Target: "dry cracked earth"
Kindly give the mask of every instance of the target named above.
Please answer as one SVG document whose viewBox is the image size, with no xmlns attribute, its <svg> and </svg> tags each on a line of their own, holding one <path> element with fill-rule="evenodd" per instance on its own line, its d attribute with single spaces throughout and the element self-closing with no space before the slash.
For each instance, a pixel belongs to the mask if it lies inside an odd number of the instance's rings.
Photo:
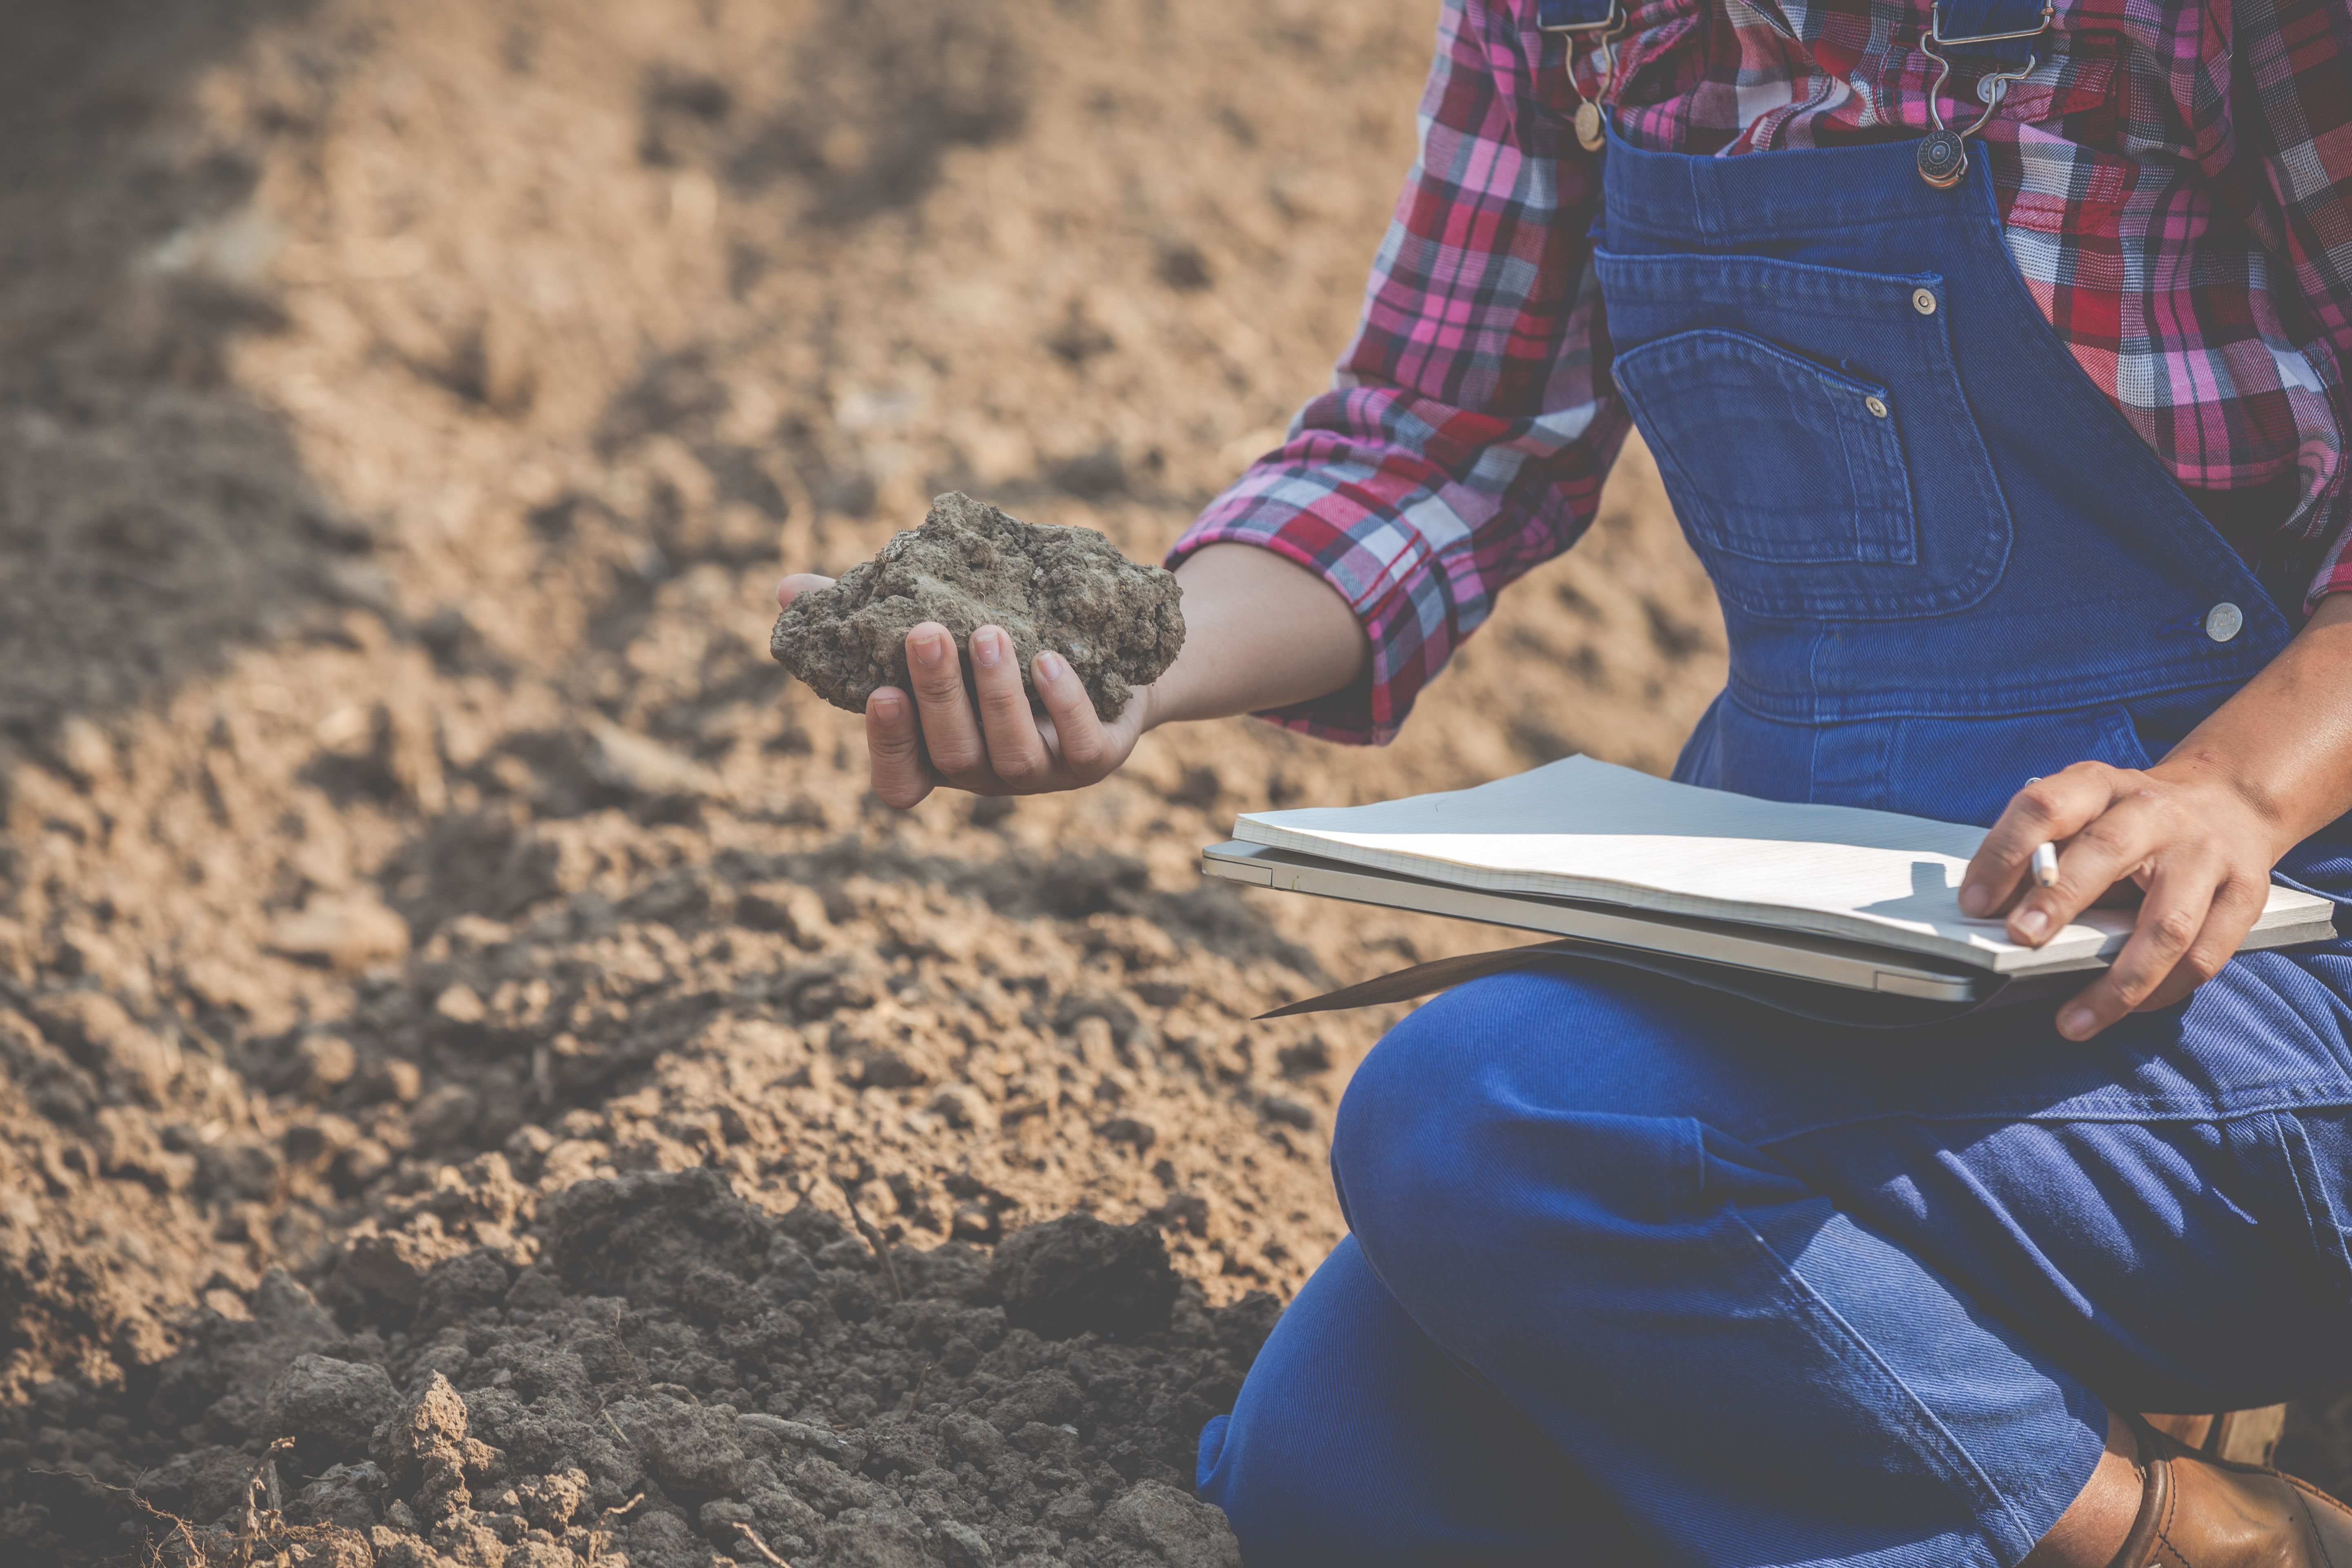
<svg viewBox="0 0 2352 1568">
<path fill-rule="evenodd" d="M 1433 8 L 1423 0 L 978 0 L 894 5 L 877 0 L 16 0 L 0 87 L 0 1560 L 29 1563 L 556 1565 L 1234 1563 L 1231 1533 L 1189 1490 L 1191 1443 L 1339 1227 L 1323 1159 L 1336 1095 L 1394 1011 L 1254 1024 L 1283 1000 L 1492 940 L 1479 931 L 1204 885 L 1192 858 L 1240 809 L 1455 785 L 1579 750 L 1659 770 L 1721 679 L 1719 623 L 1636 452 L 1585 546 L 1522 584 L 1392 749 L 1339 752 L 1244 721 L 1151 736 L 1122 775 L 1084 795 L 884 810 L 866 794 L 857 730 L 767 658 L 777 573 L 846 568 L 956 488 L 1042 522 L 1085 522 L 1149 561 L 1324 381 L 1405 165 Z M 2317 1410 L 2296 1430 L 2324 1480 L 2352 1462 Z"/>
</svg>

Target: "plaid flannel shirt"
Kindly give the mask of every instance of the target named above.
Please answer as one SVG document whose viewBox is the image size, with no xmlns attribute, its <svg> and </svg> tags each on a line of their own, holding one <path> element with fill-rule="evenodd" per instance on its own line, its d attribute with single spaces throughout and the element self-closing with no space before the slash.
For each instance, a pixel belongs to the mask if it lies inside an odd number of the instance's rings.
<svg viewBox="0 0 2352 1568">
<path fill-rule="evenodd" d="M 1419 693 L 1514 578 L 1570 547 L 1588 525 L 1629 420 L 1610 385 L 1605 320 L 1586 237 L 1600 198 L 1600 167 L 1570 129 L 1575 105 L 1600 86 L 1590 53 L 1535 29 L 1534 0 L 1444 0 L 1434 67 L 1420 108 L 1420 153 L 1377 258 L 1360 328 L 1328 390 L 1296 416 L 1285 446 L 1256 462 L 1181 539 L 1170 564 L 1213 541 L 1240 541 L 1273 549 L 1324 575 L 1357 611 L 1373 647 L 1370 677 L 1352 689 L 1266 717 L 1335 741 L 1391 740 Z M 2185 487 L 2274 497 L 2273 544 L 2310 563 L 2312 597 L 2352 587 L 2346 439 L 2352 424 L 2342 366 L 2352 358 L 2352 2 L 2337 0 L 2059 0 L 2037 70 L 2013 89 L 1984 132 L 2009 247 L 2033 296 L 2080 363 Z M 1919 50 L 1928 0 L 1633 0 L 1612 100 L 1635 144 L 1712 155 L 1923 134 L 1935 62 Z M 1975 117 L 1977 67 L 1960 58 L 1947 94 L 1946 119 Z"/>
</svg>

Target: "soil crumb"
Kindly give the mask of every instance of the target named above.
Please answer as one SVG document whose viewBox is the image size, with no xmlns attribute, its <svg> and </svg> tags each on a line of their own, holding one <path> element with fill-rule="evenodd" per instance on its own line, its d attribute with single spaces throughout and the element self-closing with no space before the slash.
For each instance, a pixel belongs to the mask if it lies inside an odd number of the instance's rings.
<svg viewBox="0 0 2352 1568">
<path fill-rule="evenodd" d="M 970 682 L 970 636 L 981 626 L 996 625 L 1012 636 L 1025 689 L 1037 701 L 1031 665 L 1038 652 L 1051 648 L 1067 658 L 1102 718 L 1114 720 L 1124 710 L 1132 687 L 1152 682 L 1173 660 L 1186 635 L 1176 580 L 1164 569 L 1129 562 L 1105 535 L 1090 528 L 1033 526 L 959 491 L 939 496 L 921 527 L 897 534 L 875 558 L 849 570 L 832 587 L 801 595 L 778 616 L 772 636 L 772 655 L 830 703 L 860 713 L 873 689 L 908 685 L 905 637 L 917 624 L 936 620 L 954 636 Z"/>
</svg>

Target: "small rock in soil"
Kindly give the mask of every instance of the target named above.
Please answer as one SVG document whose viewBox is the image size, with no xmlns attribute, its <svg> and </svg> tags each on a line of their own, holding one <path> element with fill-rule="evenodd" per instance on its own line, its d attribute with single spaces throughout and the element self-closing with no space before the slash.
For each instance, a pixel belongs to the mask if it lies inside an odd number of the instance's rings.
<svg viewBox="0 0 2352 1568">
<path fill-rule="evenodd" d="M 1031 661 L 1048 647 L 1066 657 L 1103 719 L 1121 714 L 1132 687 L 1152 682 L 1172 662 L 1185 637 L 1180 588 L 1169 572 L 1127 561 L 1103 534 L 1086 528 L 1032 526 L 957 491 L 938 498 L 922 527 L 897 534 L 876 558 L 849 570 L 833 586 L 797 596 L 776 621 L 770 646 L 773 657 L 829 702 L 859 712 L 873 690 L 885 686 L 908 687 L 905 637 L 915 625 L 936 620 L 954 637 L 971 682 L 970 635 L 984 624 L 1000 626 L 1012 637 L 1024 687 L 1036 701 Z"/>
</svg>

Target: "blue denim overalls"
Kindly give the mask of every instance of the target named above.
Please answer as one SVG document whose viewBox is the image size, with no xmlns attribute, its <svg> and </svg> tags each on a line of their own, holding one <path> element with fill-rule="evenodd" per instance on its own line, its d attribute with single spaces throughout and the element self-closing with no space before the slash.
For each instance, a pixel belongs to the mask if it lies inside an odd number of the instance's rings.
<svg viewBox="0 0 2352 1568">
<path fill-rule="evenodd" d="M 1593 968 L 1497 976 L 1455 989 L 1413 1014 L 1370 1054 L 1349 1087 L 1335 1130 L 1334 1174 L 1352 1231 L 1281 1321 L 1229 1419 L 1202 1433 L 1202 1493 L 1229 1510 L 1251 1564 L 2015 1564 L 2080 1491 L 2102 1447 L 2107 1411 L 2245 1408 L 2352 1384 L 2352 1260 L 2345 1230 L 2352 1156 L 2352 943 L 2239 958 L 2188 1003 L 2071 1045 L 2032 1006 L 1927 1031 L 1856 1036 L 1652 976 Z M 1721 596 L 1732 647 L 1729 683 L 1686 747 L 1677 776 L 1725 789 L 1990 823 L 2025 780 L 2086 758 L 2145 766 L 2265 665 L 2292 637 L 2301 585 L 2265 585 L 2191 503 L 2051 331 L 2007 253 L 1981 154 L 1949 190 L 1922 182 L 1915 142 L 1706 159 L 1610 144 L 1599 260 L 1620 387 Z M 2336 829 L 2291 855 L 2281 875 L 2343 900 L 2352 866 Z"/>
</svg>

